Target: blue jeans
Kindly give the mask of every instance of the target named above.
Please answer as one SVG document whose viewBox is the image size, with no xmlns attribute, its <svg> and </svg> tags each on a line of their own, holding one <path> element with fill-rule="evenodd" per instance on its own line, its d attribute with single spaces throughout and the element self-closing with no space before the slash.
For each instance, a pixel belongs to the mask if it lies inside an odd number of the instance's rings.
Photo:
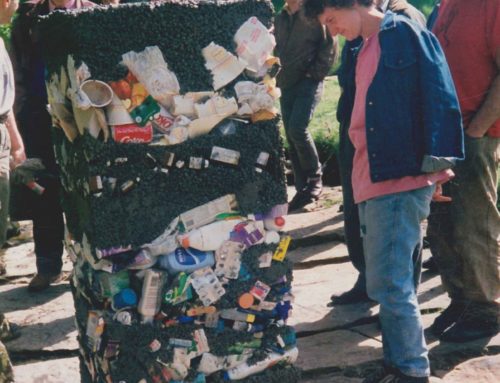
<svg viewBox="0 0 500 383">
<path fill-rule="evenodd" d="M 282 117 L 286 135 L 289 146 L 289 152 L 293 169 L 295 181 L 295 187 L 297 191 L 303 190 L 309 180 L 320 180 L 322 175 L 320 162 L 315 144 L 311 135 L 307 129 L 315 108 L 321 98 L 322 88 L 322 83 L 309 78 L 305 78 L 289 88 L 282 89 L 282 95 L 280 100 Z"/>
<path fill-rule="evenodd" d="M 380 319 L 382 331 L 384 359 L 387 364 L 410 376 L 421 377 L 430 375 L 428 355 L 416 293 L 415 278 L 418 267 L 415 263 L 414 256 L 415 249 L 422 240 L 421 222 L 428 216 L 434 186 L 428 186 L 420 189 L 378 197 L 359 204 L 359 214 L 365 254 L 367 290 L 369 297 L 380 303 Z"/>
</svg>

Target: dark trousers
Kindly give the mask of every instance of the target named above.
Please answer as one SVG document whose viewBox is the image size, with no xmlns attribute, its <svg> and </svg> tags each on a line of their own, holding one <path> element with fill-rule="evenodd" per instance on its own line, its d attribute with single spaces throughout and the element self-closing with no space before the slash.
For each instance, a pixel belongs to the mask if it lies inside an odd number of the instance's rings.
<svg viewBox="0 0 500 383">
<path fill-rule="evenodd" d="M 363 242 L 361 237 L 358 207 L 354 202 L 351 175 L 352 177 L 353 161 L 355 150 L 348 135 L 349 125 L 341 122 L 339 136 L 339 156 L 340 176 L 342 189 L 343 199 L 344 227 L 346 246 L 347 246 L 349 258 L 353 265 L 359 273 L 358 280 L 355 284 L 361 289 L 366 290 L 365 263 L 363 248 Z"/>
<path fill-rule="evenodd" d="M 61 272 L 62 266 L 63 245 L 64 235 L 64 221 L 62 209 L 60 203 L 60 187 L 59 180 L 55 179 L 51 179 L 46 185 L 43 200 L 43 206 L 39 206 L 35 211 L 33 217 L 33 232 L 35 248 L 37 270 L 39 274 L 56 275 Z"/>
<path fill-rule="evenodd" d="M 282 117 L 287 139 L 289 146 L 289 151 L 293 169 L 295 181 L 295 187 L 297 191 L 303 190 L 309 180 L 321 180 L 321 166 L 315 144 L 311 135 L 308 130 L 308 125 L 312 117 L 315 108 L 321 98 L 322 88 L 322 83 L 308 78 L 306 78 L 291 87 L 282 90 L 282 96 L 280 100 Z"/>
</svg>

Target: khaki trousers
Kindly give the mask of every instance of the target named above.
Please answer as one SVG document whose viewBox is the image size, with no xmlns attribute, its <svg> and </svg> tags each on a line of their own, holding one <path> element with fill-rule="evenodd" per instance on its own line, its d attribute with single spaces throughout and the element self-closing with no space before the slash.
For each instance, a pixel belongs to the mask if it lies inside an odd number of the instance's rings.
<svg viewBox="0 0 500 383">
<path fill-rule="evenodd" d="M 500 303 L 500 278 L 499 265 L 500 215 L 496 205 L 497 199 L 497 173 L 500 156 L 500 139 L 491 137 L 473 138 L 465 136 L 465 160 L 458 163 L 454 170 L 456 177 L 444 185 L 446 194 L 452 197 L 452 203 L 434 203 L 429 222 L 428 235 L 441 276 L 444 287 L 452 299 L 464 300 L 473 302 L 490 304 L 494 307 Z"/>
</svg>

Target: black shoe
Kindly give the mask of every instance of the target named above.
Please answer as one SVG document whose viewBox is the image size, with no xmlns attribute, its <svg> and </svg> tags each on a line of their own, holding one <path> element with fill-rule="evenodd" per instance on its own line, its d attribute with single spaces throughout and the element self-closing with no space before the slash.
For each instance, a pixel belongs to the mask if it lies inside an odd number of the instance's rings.
<svg viewBox="0 0 500 383">
<path fill-rule="evenodd" d="M 365 290 L 354 286 L 352 289 L 339 295 L 335 295 L 335 294 L 330 297 L 331 301 L 326 306 L 330 307 L 337 305 L 345 305 L 358 303 L 373 302 L 368 296 Z"/>
<path fill-rule="evenodd" d="M 406 375 L 401 372 L 394 369 L 388 369 L 386 368 L 364 379 L 361 383 L 429 383 L 429 377 L 414 377 Z"/>
<path fill-rule="evenodd" d="M 433 256 L 432 256 L 422 263 L 422 268 L 426 269 L 432 272 L 436 273 L 439 271 L 436 263 Z"/>
<path fill-rule="evenodd" d="M 451 326 L 457 321 L 464 311 L 466 307 L 465 302 L 456 300 L 452 300 L 449 306 L 435 319 L 433 323 L 429 328 L 430 331 L 434 336 L 439 337 Z"/>
<path fill-rule="evenodd" d="M 485 312 L 483 309 L 484 305 L 477 305 L 476 303 L 472 303 L 467 306 L 465 310 L 455 323 L 450 328 L 443 332 L 439 339 L 445 342 L 460 343 L 467 342 L 482 338 L 492 337 L 496 335 L 500 332 L 500 325 L 499 321 L 498 310 L 487 310 L 490 312 Z"/>
<path fill-rule="evenodd" d="M 322 184 L 321 180 L 313 180 L 308 182 L 306 186 L 302 190 L 298 191 L 290 202 L 288 206 L 288 212 L 292 212 L 298 210 L 315 201 L 318 200 L 322 192 Z"/>
</svg>

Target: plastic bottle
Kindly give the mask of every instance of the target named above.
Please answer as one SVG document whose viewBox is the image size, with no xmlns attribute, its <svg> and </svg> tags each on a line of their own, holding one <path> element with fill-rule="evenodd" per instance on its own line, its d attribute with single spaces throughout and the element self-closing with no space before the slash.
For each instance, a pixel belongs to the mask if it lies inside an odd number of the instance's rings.
<svg viewBox="0 0 500 383">
<path fill-rule="evenodd" d="M 241 321 L 245 322 L 252 323 L 255 321 L 255 315 L 239 311 L 237 309 L 233 308 L 234 309 L 224 309 L 220 311 L 220 317 L 224 319 L 237 321 Z"/>
<path fill-rule="evenodd" d="M 237 219 L 218 221 L 191 231 L 179 237 L 179 240 L 184 248 L 188 248 L 189 247 L 205 251 L 215 251 L 221 246 L 223 242 L 230 239 L 230 234 L 234 227 L 243 221 Z"/>
<path fill-rule="evenodd" d="M 131 261 L 127 266 L 128 269 L 135 270 L 141 270 L 149 268 L 153 266 L 157 261 L 157 257 L 151 254 L 148 249 L 141 249 L 134 257 Z"/>
<path fill-rule="evenodd" d="M 231 380 L 238 380 L 243 379 L 251 375 L 261 372 L 275 364 L 279 362 L 285 362 L 291 364 L 295 362 L 298 356 L 298 348 L 294 347 L 283 354 L 273 352 L 269 353 L 266 358 L 252 365 L 250 365 L 246 362 L 234 368 L 230 369 L 226 372 L 225 377 Z"/>
<path fill-rule="evenodd" d="M 212 267 L 215 264 L 214 253 L 210 251 L 201 251 L 191 248 L 178 248 L 173 252 L 166 255 L 160 256 L 157 263 L 157 267 L 168 271 L 172 274 L 176 274 L 183 271 L 188 273 L 206 266 Z"/>
<path fill-rule="evenodd" d="M 233 210 L 237 207 L 235 194 L 229 194 L 204 204 L 181 214 L 180 215 L 180 219 L 182 223 L 187 231 L 197 228 L 215 221 L 217 215 L 221 213 L 226 213 Z"/>
<path fill-rule="evenodd" d="M 99 286 L 99 290 L 101 295 L 106 298 L 110 298 L 117 294 L 124 289 L 129 288 L 130 282 L 128 271 L 124 270 L 115 274 L 111 274 L 103 271 L 96 271 L 94 275 Z"/>
<path fill-rule="evenodd" d="M 145 273 L 142 289 L 142 295 L 137 310 L 142 316 L 143 323 L 151 323 L 154 317 L 160 309 L 163 286 L 164 285 L 166 276 L 164 272 L 150 269 L 147 269 Z"/>
<path fill-rule="evenodd" d="M 265 243 L 268 244 L 278 244 L 280 241 L 280 235 L 275 231 L 267 231 L 265 237 Z"/>
<path fill-rule="evenodd" d="M 279 217 L 269 218 L 264 219 L 264 226 L 266 230 L 270 230 L 277 231 L 283 230 L 284 227 L 286 222 L 285 221 L 284 217 L 280 216 Z"/>
</svg>

